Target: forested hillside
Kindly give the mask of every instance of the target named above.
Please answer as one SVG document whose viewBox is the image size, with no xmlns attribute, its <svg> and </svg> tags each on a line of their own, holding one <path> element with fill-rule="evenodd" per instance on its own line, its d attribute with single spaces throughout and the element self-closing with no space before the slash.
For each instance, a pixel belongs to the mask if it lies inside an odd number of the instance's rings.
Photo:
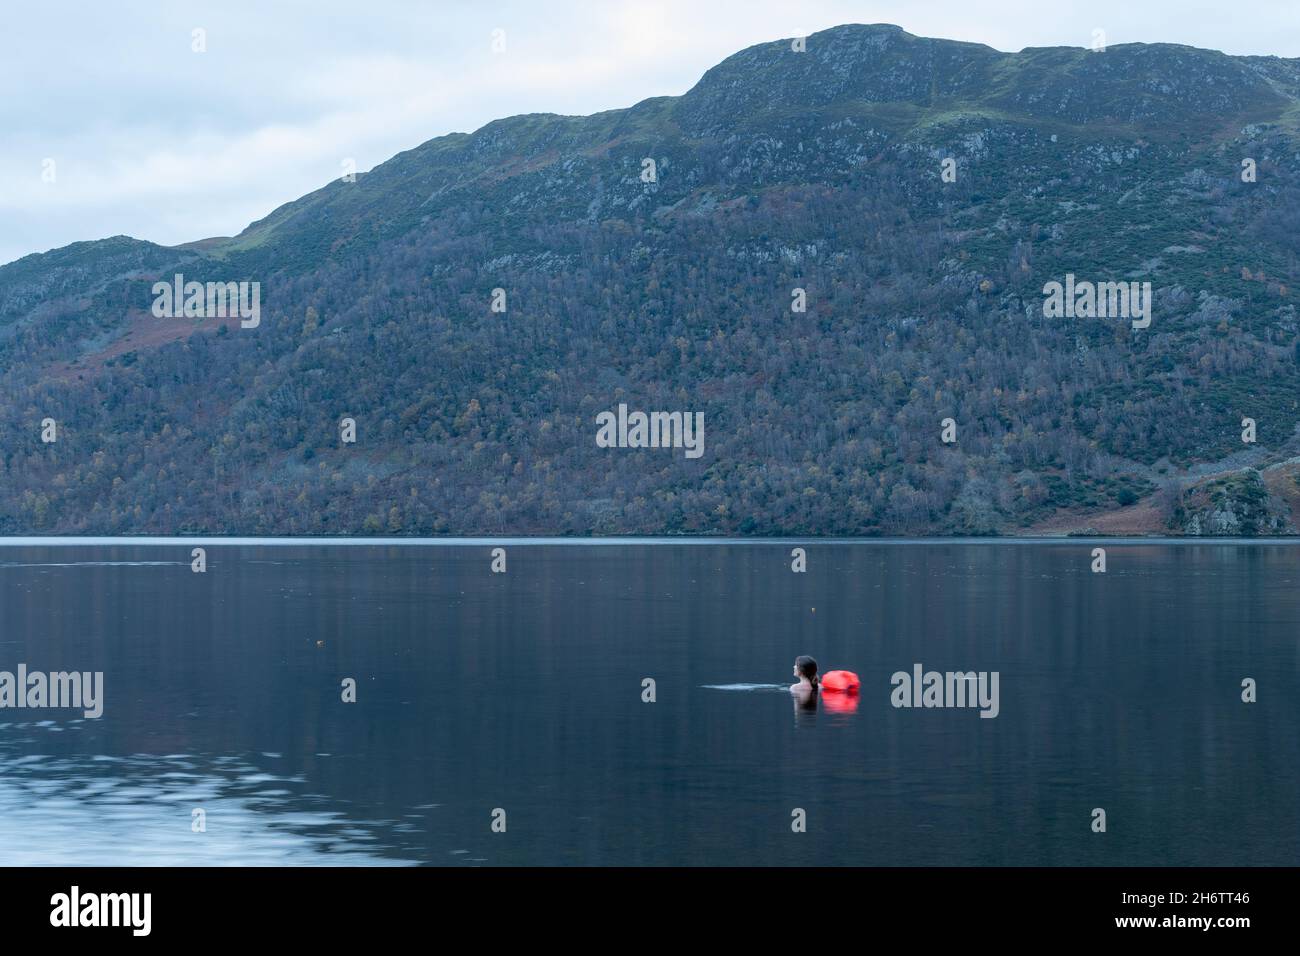
<svg viewBox="0 0 1300 956">
<path fill-rule="evenodd" d="M 1300 62 L 1156 44 L 1001 53 L 984 46 L 915 37 L 891 26 L 845 26 L 809 36 L 804 53 L 782 40 L 742 51 L 708 72 L 690 92 L 588 117 L 523 115 L 429 142 L 278 209 L 237 236 L 171 249 L 122 237 L 78 244 L 0 267 L 0 533 L 478 534 L 1006 534 L 1080 531 L 1211 534 L 1294 533 L 1300 520 L 1300 287 Z M 596 446 L 596 415 L 618 407 L 704 413 L 704 454 Z M 1151 282 L 1154 297 L 1149 328 L 1114 318 L 1044 318 L 1043 285 L 1070 274 L 1093 282 Z M 179 272 L 188 280 L 261 282 L 261 321 L 154 317 L 152 285 Z M 343 417 L 356 420 L 356 443 L 340 441 Z M 42 441 L 43 420 L 57 422 L 57 441 Z M 806 290 L 806 312 L 793 311 L 794 289 Z M 942 420 L 953 419 L 955 442 L 941 440 Z M 1244 418 L 1255 421 L 1256 441 L 1243 442 Z"/>
</svg>

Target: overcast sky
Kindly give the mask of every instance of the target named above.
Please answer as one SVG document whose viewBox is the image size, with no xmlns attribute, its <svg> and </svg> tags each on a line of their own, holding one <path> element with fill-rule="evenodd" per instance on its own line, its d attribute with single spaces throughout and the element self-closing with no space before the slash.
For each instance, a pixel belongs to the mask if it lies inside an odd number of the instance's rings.
<svg viewBox="0 0 1300 956">
<path fill-rule="evenodd" d="M 985 0 L 880 2 L 731 0 L 525 0 L 521 2 L 382 0 L 112 0 L 44 1 L 3 7 L 0 25 L 0 263 L 79 240 L 125 234 L 169 245 L 237 231 L 341 173 L 346 158 L 365 171 L 400 151 L 447 132 L 473 130 L 495 118 L 525 112 L 591 113 L 689 89 L 706 69 L 745 46 L 847 23 L 894 23 L 915 34 L 980 42 L 1008 52 L 1031 46 L 1088 46 L 1097 27 L 1105 31 L 1107 43 L 1173 41 L 1230 52 L 1300 57 L 1300 0 L 1199 3 L 1182 0 Z M 206 31 L 206 53 L 192 52 L 196 28 Z M 493 53 L 493 33 L 504 31 L 505 51 Z"/>
</svg>

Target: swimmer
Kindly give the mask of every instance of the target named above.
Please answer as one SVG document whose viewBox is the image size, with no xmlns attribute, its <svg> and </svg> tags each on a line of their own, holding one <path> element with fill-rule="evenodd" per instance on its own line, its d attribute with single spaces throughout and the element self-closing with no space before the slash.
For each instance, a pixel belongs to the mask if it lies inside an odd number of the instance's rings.
<svg viewBox="0 0 1300 956">
<path fill-rule="evenodd" d="M 799 678 L 799 683 L 790 686 L 790 692 L 798 696 L 805 697 L 816 694 L 819 687 L 818 669 L 817 662 L 810 656 L 798 656 L 794 662 L 793 675 Z"/>
<path fill-rule="evenodd" d="M 856 673 L 844 670 L 833 670 L 819 675 L 817 662 L 809 656 L 799 656 L 795 661 L 793 674 L 800 679 L 799 683 L 791 686 L 790 691 L 795 700 L 796 710 L 812 710 L 817 707 L 819 698 L 824 701 L 828 709 L 836 712 L 851 713 L 857 710 L 860 681 Z"/>
</svg>

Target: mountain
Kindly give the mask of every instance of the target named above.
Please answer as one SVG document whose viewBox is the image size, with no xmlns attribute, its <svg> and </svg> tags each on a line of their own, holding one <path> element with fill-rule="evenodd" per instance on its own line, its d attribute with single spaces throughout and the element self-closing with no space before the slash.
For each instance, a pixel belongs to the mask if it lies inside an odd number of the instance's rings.
<svg viewBox="0 0 1300 956">
<path fill-rule="evenodd" d="M 1015 534 L 1066 533 L 1293 534 L 1300 525 L 1300 339 L 1296 310 L 1300 249 L 1300 60 L 1244 57 L 1168 44 L 996 51 L 982 45 L 916 37 L 891 25 L 851 25 L 745 49 L 708 71 L 689 92 L 587 117 L 527 114 L 434 140 L 281 207 L 235 236 L 167 248 L 122 237 L 75 245 L 0 267 L 0 533 L 489 534 Z M 194 282 L 259 282 L 261 318 L 155 318 L 153 284 L 180 273 Z M 599 447 L 597 415 L 627 409 L 703 413 L 703 451 Z M 1045 286 L 1070 283 L 1150 283 L 1150 322 L 1044 315 Z M 340 440 L 342 418 L 355 420 L 356 442 Z M 57 441 L 42 441 L 43 420 L 54 419 Z"/>
</svg>

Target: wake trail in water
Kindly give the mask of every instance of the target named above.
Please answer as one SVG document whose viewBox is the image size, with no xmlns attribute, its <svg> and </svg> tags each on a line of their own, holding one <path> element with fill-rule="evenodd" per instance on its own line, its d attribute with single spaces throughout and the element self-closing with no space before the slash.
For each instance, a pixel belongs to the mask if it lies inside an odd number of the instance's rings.
<svg viewBox="0 0 1300 956">
<path fill-rule="evenodd" d="M 700 685 L 706 689 L 714 689 L 728 691 L 761 691 L 780 690 L 784 691 L 788 690 L 788 686 L 784 684 L 758 683 L 734 683 L 732 684 L 710 685 Z"/>
<path fill-rule="evenodd" d="M 22 563 L 0 562 L 0 568 L 28 568 L 51 567 L 85 567 L 148 566 L 161 566 L 182 565 L 190 562 L 180 561 L 82 561 L 80 562 L 46 563 Z"/>
</svg>

